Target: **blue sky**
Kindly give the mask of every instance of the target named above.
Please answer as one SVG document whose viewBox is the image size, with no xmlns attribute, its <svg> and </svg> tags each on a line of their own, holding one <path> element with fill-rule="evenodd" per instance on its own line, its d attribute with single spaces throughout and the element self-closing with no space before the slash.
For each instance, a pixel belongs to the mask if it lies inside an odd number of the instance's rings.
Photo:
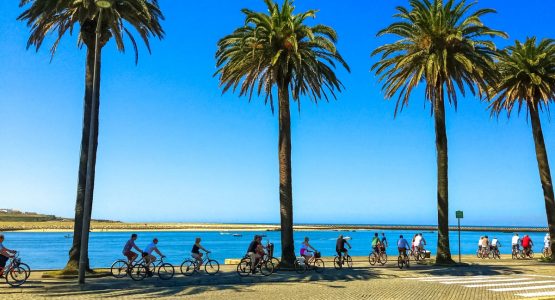
<svg viewBox="0 0 555 300">
<path fill-rule="evenodd" d="M 113 41 L 104 48 L 103 57 L 99 146 L 93 217 L 129 221 L 148 221 L 278 222 L 277 116 L 259 99 L 248 100 L 231 93 L 222 96 L 216 80 L 214 55 L 217 40 L 243 23 L 240 8 L 264 9 L 262 1 L 162 1 L 161 5 L 167 19 L 163 24 L 168 36 L 162 41 L 152 41 L 152 56 L 142 46 L 139 64 L 135 66 L 133 53 L 118 54 Z M 376 58 L 370 57 L 371 51 L 392 38 L 376 38 L 375 33 L 391 22 L 395 6 L 408 1 L 337 1 L 297 0 L 298 11 L 313 8 L 320 10 L 315 21 L 333 26 L 339 34 L 339 48 L 353 72 L 337 71 L 347 89 L 334 101 L 316 105 L 303 98 L 301 114 L 292 110 L 294 218 L 297 223 L 357 223 L 436 224 L 436 171 L 433 120 L 420 88 L 412 95 L 410 106 L 394 119 L 394 102 L 385 101 L 375 75 L 369 71 Z M 73 217 L 81 132 L 85 50 L 76 48 L 76 35 L 64 38 L 51 64 L 47 44 L 38 52 L 25 49 L 29 28 L 15 20 L 20 11 L 16 1 L 0 1 L 0 202 L 0 206 Z M 459 101 L 458 111 L 447 108 L 447 131 L 449 140 L 450 216 L 458 209 L 465 210 L 464 224 L 501 225 L 546 225 L 545 210 L 530 127 L 525 115 L 490 119 L 485 104 L 471 96 Z M 497 41 L 500 47 L 529 35 L 555 37 L 552 21 L 555 2 L 538 0 L 522 1 L 481 0 L 477 6 L 496 8 L 499 14 L 485 17 L 486 24 L 509 33 L 510 39 Z M 545 113 L 541 115 L 551 165 L 555 165 L 555 127 Z"/>
</svg>

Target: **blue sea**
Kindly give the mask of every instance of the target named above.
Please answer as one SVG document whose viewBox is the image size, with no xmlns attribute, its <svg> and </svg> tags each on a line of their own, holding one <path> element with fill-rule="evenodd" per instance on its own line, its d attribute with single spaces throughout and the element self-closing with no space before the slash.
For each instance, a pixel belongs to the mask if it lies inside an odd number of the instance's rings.
<svg viewBox="0 0 555 300">
<path fill-rule="evenodd" d="M 137 246 L 143 248 L 156 236 L 159 240 L 159 249 L 168 257 L 168 261 L 177 265 L 190 256 L 190 252 L 196 236 L 202 238 L 201 244 L 212 252 L 211 257 L 223 263 L 225 258 L 238 258 L 243 256 L 250 242 L 255 234 L 264 234 L 263 244 L 269 241 L 275 245 L 276 252 L 274 256 L 280 257 L 280 232 L 265 232 L 240 231 L 236 232 L 138 232 Z M 4 244 L 7 248 L 19 250 L 23 260 L 36 270 L 59 269 L 65 267 L 72 239 L 64 237 L 69 233 L 49 233 L 7 232 Z M 352 256 L 367 256 L 370 248 L 370 241 L 375 231 L 359 230 L 355 231 L 294 231 L 296 253 L 300 249 L 300 245 L 305 236 L 310 237 L 310 243 L 321 252 L 323 256 L 335 256 L 335 241 L 339 234 L 350 237 L 350 242 L 353 248 L 350 252 Z M 92 268 L 109 267 L 114 260 L 122 257 L 122 249 L 132 232 L 94 232 L 90 234 L 89 254 Z M 490 239 L 497 237 L 502 244 L 501 253 L 510 253 L 510 248 L 512 233 L 488 232 L 461 232 L 461 254 L 475 254 L 479 237 L 483 235 L 488 235 Z M 390 244 L 388 251 L 396 254 L 396 241 L 402 233 L 409 243 L 416 231 L 385 230 L 378 233 L 384 232 Z M 437 232 L 422 232 L 428 244 L 426 248 L 435 254 L 436 250 Z M 529 233 L 535 245 L 534 250 L 539 254 L 543 246 L 543 238 L 546 233 Z M 450 231 L 452 255 L 458 254 L 458 231 Z M 527 233 L 519 232 L 520 237 Z M 241 237 L 232 236 L 240 233 Z"/>
</svg>

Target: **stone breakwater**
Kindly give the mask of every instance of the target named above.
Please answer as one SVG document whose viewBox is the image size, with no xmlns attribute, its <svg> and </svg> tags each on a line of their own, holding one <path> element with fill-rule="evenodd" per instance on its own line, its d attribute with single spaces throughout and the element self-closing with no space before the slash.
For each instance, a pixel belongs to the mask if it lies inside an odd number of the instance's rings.
<svg viewBox="0 0 555 300">
<path fill-rule="evenodd" d="M 96 232 L 111 231 L 279 231 L 281 227 L 277 224 L 229 224 L 207 223 L 133 223 L 111 222 L 93 222 L 91 225 L 91 230 Z M 438 230 L 436 226 L 410 225 L 360 225 L 338 224 L 334 225 L 312 224 L 299 224 L 294 226 L 294 230 L 301 231 L 319 230 L 342 231 L 371 230 L 397 230 L 427 232 Z M 45 232 L 50 231 L 71 232 L 73 229 L 73 221 L 47 221 L 45 222 L 0 222 L 0 231 L 22 231 Z M 547 232 L 547 227 L 502 227 L 480 226 L 461 226 L 461 231 L 502 232 Z M 456 231 L 459 227 L 451 226 L 449 230 Z"/>
</svg>

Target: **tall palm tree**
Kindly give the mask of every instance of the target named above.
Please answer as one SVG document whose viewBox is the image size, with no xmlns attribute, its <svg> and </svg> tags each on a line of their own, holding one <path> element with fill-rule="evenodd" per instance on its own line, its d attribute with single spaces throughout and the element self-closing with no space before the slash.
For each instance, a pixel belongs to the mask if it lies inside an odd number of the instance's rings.
<svg viewBox="0 0 555 300">
<path fill-rule="evenodd" d="M 25 21 L 30 28 L 31 33 L 27 44 L 28 48 L 34 46 L 38 51 L 47 36 L 52 33 L 56 38 L 50 50 L 53 57 L 60 41 L 67 32 L 72 33 L 75 26 L 79 25 L 78 45 L 86 47 L 84 112 L 78 178 L 77 194 L 75 208 L 74 234 L 72 247 L 69 252 L 69 260 L 65 268 L 69 271 L 75 271 L 78 266 L 83 222 L 84 200 L 87 171 L 92 172 L 92 186 L 94 186 L 94 162 L 91 170 L 87 170 L 88 148 L 92 143 L 95 162 L 98 143 L 98 118 L 93 119 L 96 134 L 91 144 L 89 138 L 91 113 L 95 43 L 95 32 L 99 15 L 99 10 L 95 4 L 95 0 L 60 0 L 56 1 L 46 0 L 20 0 L 20 7 L 25 8 L 24 12 L 19 16 L 17 20 Z M 154 37 L 163 38 L 164 34 L 160 21 L 164 19 L 157 0 L 111 0 L 113 7 L 103 10 L 99 48 L 104 47 L 110 39 L 114 39 L 119 50 L 125 51 L 124 37 L 128 37 L 135 53 L 135 64 L 138 59 L 138 50 L 136 40 L 129 29 L 134 27 L 150 52 L 149 38 Z M 97 70 L 100 75 L 101 60 L 99 55 L 97 63 Z M 100 87 L 100 80 L 98 80 L 97 91 Z M 98 104 L 95 111 L 98 117 Z"/>
<path fill-rule="evenodd" d="M 493 59 L 495 52 L 495 45 L 489 38 L 496 36 L 506 37 L 505 33 L 489 28 L 482 23 L 481 16 L 496 12 L 492 9 L 473 9 L 475 3 L 435 0 L 409 0 L 410 8 L 397 7 L 396 21 L 383 30 L 379 31 L 378 36 L 391 34 L 400 38 L 394 42 L 378 47 L 372 55 L 381 54 L 380 60 L 372 66 L 383 85 L 383 90 L 388 100 L 398 94 L 395 114 L 408 104 L 410 96 L 415 87 L 421 82 L 425 84 L 425 99 L 430 101 L 435 123 L 437 162 L 437 190 L 438 226 L 437 263 L 452 263 L 449 245 L 448 196 L 448 162 L 447 139 L 445 124 L 445 99 L 457 109 L 457 91 L 464 97 L 467 88 L 473 94 L 482 94 L 496 76 Z"/>
<path fill-rule="evenodd" d="M 524 43 L 517 41 L 512 45 L 501 51 L 497 65 L 500 75 L 497 84 L 491 88 L 489 97 L 491 113 L 498 116 L 503 110 L 507 112 L 508 118 L 516 105 L 518 112 L 524 107 L 529 114 L 532 126 L 532 132 L 535 145 L 536 155 L 544 196 L 547 219 L 551 241 L 552 259 L 555 259 L 555 206 L 553 184 L 541 125 L 539 112 L 545 109 L 549 110 L 549 104 L 555 102 L 555 41 L 551 39 L 544 39 L 537 43 L 535 38 L 527 38 Z"/>
<path fill-rule="evenodd" d="M 300 109 L 300 98 L 305 95 L 315 103 L 322 98 L 328 100 L 328 93 L 335 98 L 335 91 L 341 91 L 343 86 L 334 72 L 337 62 L 349 71 L 349 67 L 336 49 L 337 35 L 333 29 L 324 25 L 306 25 L 306 19 L 315 17 L 316 11 L 312 9 L 295 15 L 292 1 L 285 0 L 281 7 L 271 0 L 265 0 L 268 12 L 264 13 L 243 9 L 245 17 L 245 25 L 219 41 L 216 55 L 218 71 L 214 74 L 218 77 L 224 93 L 230 89 L 234 91 L 238 88 L 240 96 L 265 95 L 265 102 L 269 103 L 273 112 L 274 108 L 272 88 L 277 88 L 279 124 L 278 154 L 279 160 L 281 236 L 283 266 L 292 266 L 295 259 L 293 240 L 293 219 L 291 162 L 290 101 L 290 95 Z"/>
</svg>

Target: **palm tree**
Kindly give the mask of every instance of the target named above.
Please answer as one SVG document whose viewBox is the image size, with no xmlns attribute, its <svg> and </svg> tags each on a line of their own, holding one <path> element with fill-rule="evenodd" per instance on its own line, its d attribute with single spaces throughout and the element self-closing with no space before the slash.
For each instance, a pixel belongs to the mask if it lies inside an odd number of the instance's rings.
<svg viewBox="0 0 555 300">
<path fill-rule="evenodd" d="M 81 48 L 84 44 L 87 49 L 86 57 L 84 111 L 77 193 L 75 208 L 74 233 L 72 247 L 69 252 L 69 259 L 66 267 L 66 271 L 75 271 L 78 267 L 83 221 L 84 201 L 86 177 L 87 172 L 92 172 L 92 186 L 94 186 L 94 162 L 91 170 L 87 170 L 88 150 L 90 143 L 94 147 L 93 151 L 94 155 L 93 159 L 95 163 L 98 143 L 98 117 L 94 120 L 95 133 L 93 142 L 89 143 L 93 81 L 95 37 L 95 31 L 99 15 L 99 10 L 95 4 L 95 0 L 61 0 L 57 1 L 45 0 L 20 0 L 20 7 L 26 8 L 18 19 L 27 23 L 31 32 L 28 40 L 27 47 L 34 46 L 38 51 L 47 35 L 51 33 L 55 34 L 56 38 L 50 49 L 53 58 L 60 41 L 67 32 L 71 34 L 75 26 L 79 26 L 78 44 Z M 130 31 L 130 26 L 136 30 L 150 52 L 149 38 L 154 37 L 163 38 L 164 34 L 160 21 L 164 19 L 157 0 L 110 0 L 113 6 L 103 10 L 99 48 L 104 47 L 112 37 L 115 41 L 118 49 L 123 52 L 125 50 L 124 37 L 128 37 L 135 53 L 135 64 L 138 59 L 138 48 L 134 37 Z M 97 69 L 100 74 L 100 54 L 97 63 Z M 100 89 L 100 80 L 98 80 L 96 90 Z M 98 104 L 96 110 L 96 116 L 98 116 Z M 98 103 L 99 99 L 94 99 Z"/>
<path fill-rule="evenodd" d="M 450 105 L 457 107 L 458 90 L 464 98 L 467 88 L 473 94 L 481 95 L 496 76 L 493 59 L 495 52 L 495 45 L 489 38 L 496 36 L 506 37 L 505 33 L 489 28 L 482 23 L 481 16 L 496 12 L 491 9 L 473 9 L 475 3 L 467 4 L 464 0 L 459 2 L 436 0 L 409 0 L 410 8 L 397 7 L 398 12 L 395 16 L 398 20 L 379 32 L 378 36 L 390 34 L 400 37 L 395 42 L 378 47 L 372 55 L 381 54 L 381 59 L 372 67 L 383 84 L 383 90 L 388 100 L 398 94 L 395 115 L 407 105 L 412 91 L 422 81 L 425 85 L 425 99 L 430 101 L 435 123 L 437 162 L 437 190 L 438 226 L 437 263 L 452 263 L 449 245 L 448 199 L 448 163 L 447 138 L 445 124 L 445 95 Z"/>
<path fill-rule="evenodd" d="M 293 240 L 293 228 L 290 112 L 290 95 L 300 111 L 300 97 L 305 95 L 316 103 L 320 99 L 328 100 L 328 92 L 334 99 L 336 91 L 340 92 L 343 86 L 334 72 L 337 62 L 349 71 L 349 67 L 336 49 L 337 35 L 333 29 L 324 25 L 305 25 L 306 19 L 315 17 L 316 11 L 310 10 L 295 15 L 292 1 L 285 0 L 281 7 L 271 0 L 264 0 L 269 12 L 265 13 L 256 12 L 246 9 L 241 10 L 245 16 L 245 26 L 239 28 L 219 41 L 216 55 L 218 71 L 214 74 L 218 77 L 224 93 L 231 88 L 234 92 L 238 87 L 240 96 L 265 95 L 265 102 L 269 103 L 273 113 L 273 88 L 277 88 L 279 124 L 278 154 L 279 160 L 281 236 L 283 266 L 292 266 L 295 259 Z"/>
<path fill-rule="evenodd" d="M 555 261 L 555 206 L 553 184 L 549 167 L 548 158 L 541 125 L 539 111 L 549 110 L 549 104 L 555 102 L 555 41 L 551 39 L 544 39 L 537 43 L 535 37 L 527 38 L 524 43 L 517 41 L 512 45 L 500 52 L 499 59 L 497 65 L 500 75 L 497 84 L 491 88 L 489 98 L 491 102 L 489 107 L 493 116 L 498 115 L 505 109 L 509 118 L 513 109 L 517 105 L 519 113 L 523 105 L 529 114 L 532 125 L 532 132 L 535 145 L 536 155 L 544 196 L 547 219 L 551 241 L 552 257 Z"/>
</svg>

